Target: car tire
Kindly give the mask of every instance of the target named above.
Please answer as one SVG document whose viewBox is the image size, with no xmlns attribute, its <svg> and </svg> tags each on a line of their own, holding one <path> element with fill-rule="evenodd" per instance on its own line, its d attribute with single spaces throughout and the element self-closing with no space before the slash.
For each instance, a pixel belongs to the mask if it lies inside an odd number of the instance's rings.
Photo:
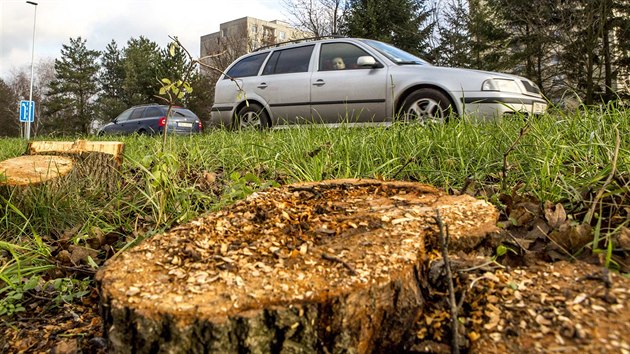
<svg viewBox="0 0 630 354">
<path fill-rule="evenodd" d="M 266 129 L 270 127 L 270 121 L 268 115 L 264 109 L 260 105 L 252 103 L 244 106 L 236 113 L 232 123 L 232 130 L 237 130 L 251 128 L 255 128 L 261 130 Z"/>
<path fill-rule="evenodd" d="M 429 122 L 442 123 L 446 122 L 449 116 L 454 112 L 454 108 L 449 98 L 443 93 L 437 90 L 429 88 L 422 88 L 413 92 L 404 100 L 400 114 L 400 119 L 407 121 Z"/>
</svg>

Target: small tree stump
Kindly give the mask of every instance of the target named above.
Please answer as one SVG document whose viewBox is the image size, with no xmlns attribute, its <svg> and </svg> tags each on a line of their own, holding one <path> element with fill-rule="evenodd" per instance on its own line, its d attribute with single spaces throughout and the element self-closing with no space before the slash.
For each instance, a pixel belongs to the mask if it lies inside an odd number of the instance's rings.
<svg viewBox="0 0 630 354">
<path fill-rule="evenodd" d="M 449 227 L 453 249 L 470 247 L 494 230 L 498 212 L 488 203 L 469 196 L 448 196 L 428 185 L 406 182 L 385 182 L 374 180 L 335 180 L 286 186 L 257 193 L 229 207 L 152 238 L 111 260 L 97 273 L 106 335 L 112 352 L 222 353 L 368 353 L 399 349 L 400 342 L 422 311 L 423 301 L 420 289 L 420 268 L 437 241 L 438 229 L 434 221 L 438 208 L 442 219 Z"/>
<path fill-rule="evenodd" d="M 29 185 L 35 188 L 42 184 L 53 185 L 62 189 L 68 187 L 75 189 L 93 190 L 98 193 L 115 191 L 118 172 L 121 166 L 124 144 L 120 142 L 93 142 L 82 140 L 78 140 L 74 142 L 52 141 L 38 141 L 29 143 L 26 155 L 10 159 L 0 162 L 0 186 L 23 193 Z M 68 189 L 60 192 L 69 193 Z"/>
<path fill-rule="evenodd" d="M 72 159 L 66 157 L 47 155 L 37 155 L 31 156 L 27 155 L 5 160 L 0 162 L 0 184 L 18 186 L 42 183 L 68 174 L 73 169 L 74 163 Z"/>
</svg>

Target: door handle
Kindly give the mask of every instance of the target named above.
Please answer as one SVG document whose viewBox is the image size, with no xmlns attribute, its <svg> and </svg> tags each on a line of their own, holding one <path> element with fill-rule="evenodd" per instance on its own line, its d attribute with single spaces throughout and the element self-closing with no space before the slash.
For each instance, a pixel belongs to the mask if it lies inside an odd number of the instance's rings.
<svg viewBox="0 0 630 354">
<path fill-rule="evenodd" d="M 320 79 L 319 79 L 314 83 L 312 84 L 315 86 L 321 86 L 325 85 L 325 84 L 324 80 Z"/>
<path fill-rule="evenodd" d="M 262 83 L 260 83 L 257 87 L 261 89 L 263 89 L 269 86 L 264 82 Z"/>
</svg>

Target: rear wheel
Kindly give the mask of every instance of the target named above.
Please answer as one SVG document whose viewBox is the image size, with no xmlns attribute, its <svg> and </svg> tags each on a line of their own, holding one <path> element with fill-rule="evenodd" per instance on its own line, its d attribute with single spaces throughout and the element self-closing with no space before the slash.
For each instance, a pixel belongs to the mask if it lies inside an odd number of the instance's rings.
<svg viewBox="0 0 630 354">
<path fill-rule="evenodd" d="M 442 123 L 446 121 L 448 117 L 454 110 L 450 100 L 446 95 L 441 92 L 434 89 L 426 88 L 422 88 L 413 92 L 407 97 L 403 103 L 401 113 L 401 118 L 406 121 L 431 122 Z"/>
<path fill-rule="evenodd" d="M 250 105 L 243 106 L 236 114 L 233 121 L 232 126 L 233 129 L 237 130 L 241 129 L 254 128 L 261 130 L 265 129 L 270 127 L 270 121 L 268 115 L 264 109 L 260 105 L 256 104 L 248 104 Z"/>
</svg>

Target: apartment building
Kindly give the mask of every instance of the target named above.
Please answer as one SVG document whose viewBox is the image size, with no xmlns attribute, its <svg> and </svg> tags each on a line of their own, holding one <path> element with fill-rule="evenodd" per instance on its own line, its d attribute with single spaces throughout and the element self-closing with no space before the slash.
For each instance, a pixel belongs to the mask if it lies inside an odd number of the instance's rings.
<svg viewBox="0 0 630 354">
<path fill-rule="evenodd" d="M 311 36 L 311 34 L 299 30 L 292 27 L 287 23 L 279 20 L 267 21 L 251 17 L 244 17 L 220 24 L 218 32 L 208 34 L 200 37 L 200 55 L 203 62 L 207 64 L 222 70 L 234 60 L 240 56 L 263 46 Z M 202 73 L 207 73 L 208 69 L 202 67 Z"/>
</svg>

